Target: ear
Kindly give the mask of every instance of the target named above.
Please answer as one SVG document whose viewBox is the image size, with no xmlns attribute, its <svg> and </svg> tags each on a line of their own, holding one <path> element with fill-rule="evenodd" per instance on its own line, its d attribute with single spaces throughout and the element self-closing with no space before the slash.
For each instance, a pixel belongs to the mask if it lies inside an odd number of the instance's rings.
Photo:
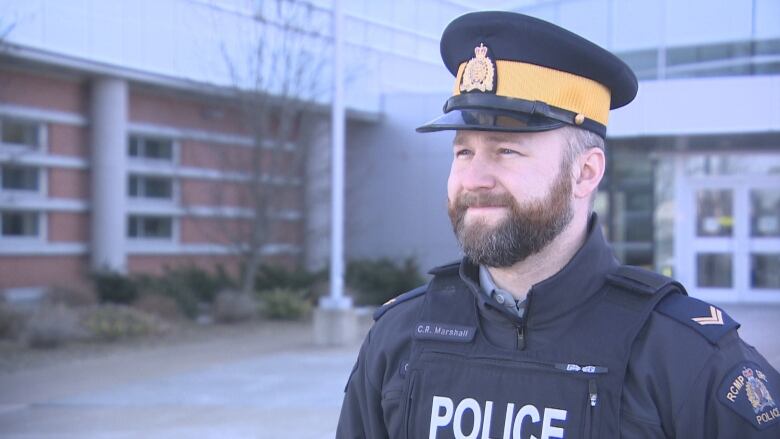
<svg viewBox="0 0 780 439">
<path fill-rule="evenodd" d="M 590 198 L 592 193 L 596 192 L 605 172 L 606 160 L 604 151 L 599 148 L 594 147 L 588 149 L 581 154 L 575 162 L 575 168 L 573 171 L 574 176 L 573 195 L 577 198 Z"/>
</svg>

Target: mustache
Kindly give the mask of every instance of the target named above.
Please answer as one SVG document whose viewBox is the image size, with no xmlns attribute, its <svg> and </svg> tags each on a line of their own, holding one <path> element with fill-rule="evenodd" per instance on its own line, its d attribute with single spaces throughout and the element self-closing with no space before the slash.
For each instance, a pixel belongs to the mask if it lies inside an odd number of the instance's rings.
<svg viewBox="0 0 780 439">
<path fill-rule="evenodd" d="M 453 206 L 458 209 L 464 209 L 472 207 L 504 207 L 511 206 L 514 200 L 510 194 L 506 193 L 478 192 L 464 192 L 457 195 Z"/>
</svg>

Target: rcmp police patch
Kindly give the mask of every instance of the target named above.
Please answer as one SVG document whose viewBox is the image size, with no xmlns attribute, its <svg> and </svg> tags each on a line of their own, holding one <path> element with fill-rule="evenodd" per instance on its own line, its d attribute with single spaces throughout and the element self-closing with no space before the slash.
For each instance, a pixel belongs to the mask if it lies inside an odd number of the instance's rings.
<svg viewBox="0 0 780 439">
<path fill-rule="evenodd" d="M 780 407 L 775 399 L 780 395 L 778 383 L 770 382 L 760 366 L 752 362 L 743 362 L 738 365 L 726 376 L 719 389 L 719 398 L 722 403 L 733 410 L 757 428 L 762 430 L 780 422 Z"/>
</svg>

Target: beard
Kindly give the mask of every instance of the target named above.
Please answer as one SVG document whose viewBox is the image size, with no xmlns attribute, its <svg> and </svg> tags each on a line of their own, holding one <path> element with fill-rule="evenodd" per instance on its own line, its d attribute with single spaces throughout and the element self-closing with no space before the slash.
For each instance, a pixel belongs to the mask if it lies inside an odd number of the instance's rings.
<svg viewBox="0 0 780 439">
<path fill-rule="evenodd" d="M 540 200 L 536 200 L 521 206 L 509 193 L 471 192 L 463 192 L 457 195 L 455 200 L 448 203 L 448 211 L 455 235 L 465 256 L 473 263 L 498 268 L 509 267 L 539 252 L 552 242 L 569 224 L 573 216 L 573 209 L 571 204 L 572 184 L 569 170 L 562 166 L 546 197 Z M 508 215 L 498 223 L 492 226 L 479 217 L 466 225 L 465 218 L 468 207 L 500 206 L 508 208 Z"/>
</svg>

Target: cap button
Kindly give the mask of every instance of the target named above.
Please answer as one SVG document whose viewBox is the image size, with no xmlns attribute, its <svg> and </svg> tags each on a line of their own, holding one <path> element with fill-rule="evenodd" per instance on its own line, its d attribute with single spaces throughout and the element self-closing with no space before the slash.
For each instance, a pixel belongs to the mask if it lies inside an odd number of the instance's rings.
<svg viewBox="0 0 780 439">
<path fill-rule="evenodd" d="M 581 125 L 583 124 L 585 120 L 585 116 L 581 113 L 578 113 L 575 117 L 574 121 L 576 125 Z"/>
</svg>

